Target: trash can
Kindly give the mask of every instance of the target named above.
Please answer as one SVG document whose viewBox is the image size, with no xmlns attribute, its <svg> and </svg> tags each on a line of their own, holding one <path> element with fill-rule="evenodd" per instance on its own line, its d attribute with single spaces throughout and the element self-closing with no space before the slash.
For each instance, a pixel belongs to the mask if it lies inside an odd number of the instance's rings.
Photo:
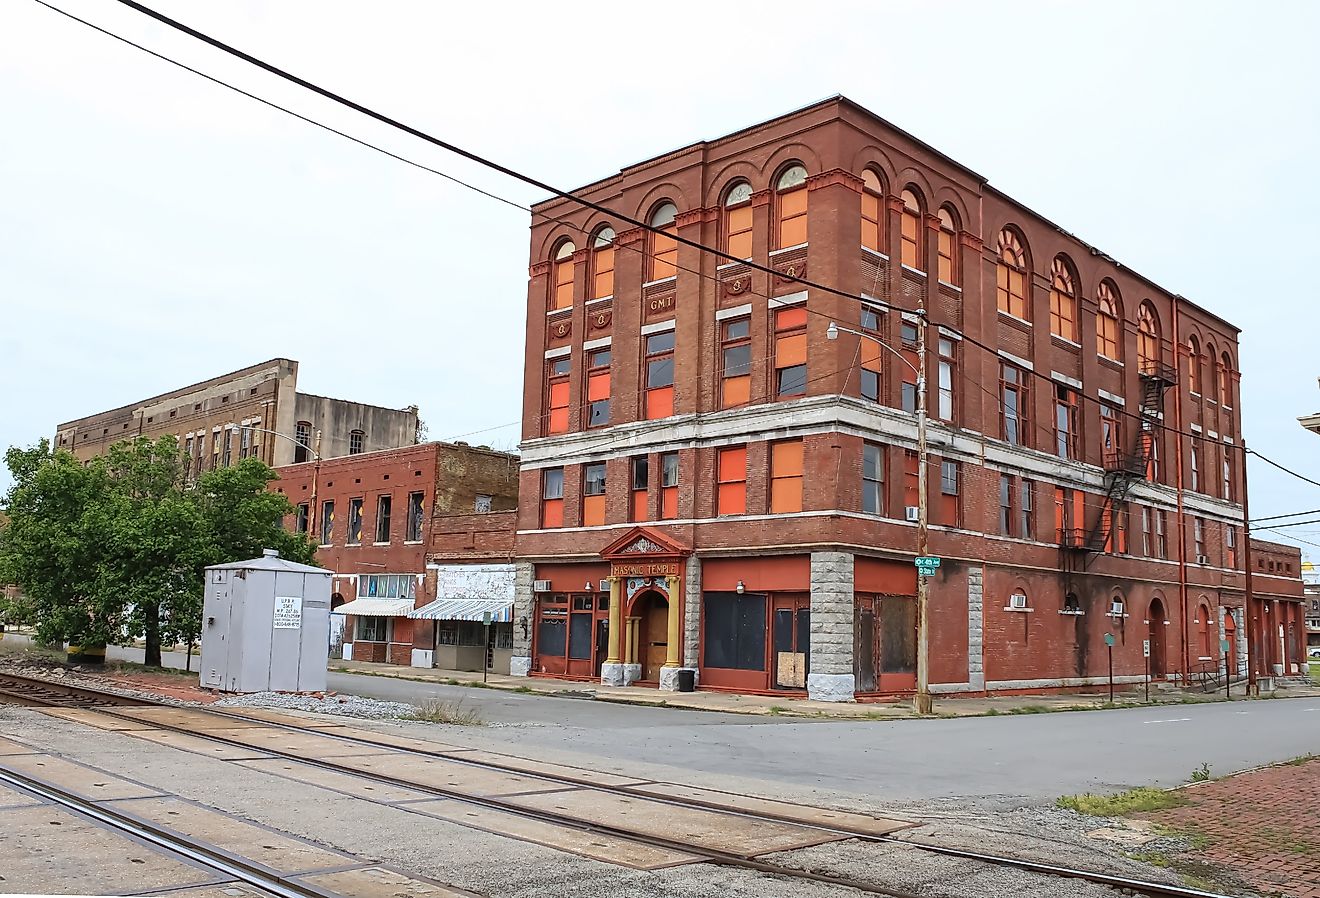
<svg viewBox="0 0 1320 898">
<path fill-rule="evenodd" d="M 695 670 L 688 668 L 677 670 L 677 688 L 679 692 L 691 693 L 695 691 Z"/>
</svg>

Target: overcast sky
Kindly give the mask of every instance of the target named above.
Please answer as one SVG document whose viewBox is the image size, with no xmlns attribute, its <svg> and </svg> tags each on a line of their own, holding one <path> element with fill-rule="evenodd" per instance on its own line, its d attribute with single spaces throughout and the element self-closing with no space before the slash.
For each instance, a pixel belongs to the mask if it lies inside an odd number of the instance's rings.
<svg viewBox="0 0 1320 898">
<path fill-rule="evenodd" d="M 1301 430 L 1295 417 L 1320 409 L 1315 333 L 1320 68 L 1313 44 L 1320 31 L 1320 3 L 1161 2 L 715 3 L 628 4 L 355 2 L 154 2 L 157 9 L 393 116 L 562 186 L 580 186 L 638 160 L 842 93 L 961 161 L 1013 196 L 1136 270 L 1241 326 L 1245 434 L 1250 446 L 1320 481 L 1320 437 Z M 432 435 L 512 448 L 517 442 L 529 216 L 312 127 L 161 62 L 27 0 L 4 0 L 0 19 L 0 447 L 34 442 L 63 422 L 280 355 L 299 360 L 301 390 L 395 407 L 418 403 Z M 225 79 L 525 204 L 540 194 L 321 102 L 148 20 L 111 0 L 50 0 L 58 6 Z M 1320 508 L 1320 489 L 1251 461 L 1252 517 Z M 1288 532 L 1320 544 L 1320 525 Z"/>
</svg>

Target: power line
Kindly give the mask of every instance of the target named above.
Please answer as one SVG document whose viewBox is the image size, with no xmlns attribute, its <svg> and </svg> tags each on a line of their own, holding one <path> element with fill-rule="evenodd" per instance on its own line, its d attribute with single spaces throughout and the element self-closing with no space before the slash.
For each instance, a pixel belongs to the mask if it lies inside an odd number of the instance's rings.
<svg viewBox="0 0 1320 898">
<path fill-rule="evenodd" d="M 1263 455 L 1259 452 L 1253 449 L 1247 449 L 1246 452 L 1259 458 L 1274 467 L 1299 479 L 1316 486 L 1320 486 L 1320 482 L 1297 472 Z"/>
<path fill-rule="evenodd" d="M 1320 514 L 1320 509 L 1311 510 L 1279 515 L 1257 518 L 1248 522 L 1254 524 L 1264 522 L 1278 520 L 1312 514 Z M 1297 522 L 1297 524 L 1290 524 L 1286 526 L 1296 526 L 1305 523 L 1314 523 L 1312 522 Z"/>
<path fill-rule="evenodd" d="M 1276 530 L 1280 528 L 1289 528 L 1320 523 L 1320 519 L 1311 519 L 1307 520 L 1288 523 L 1278 523 L 1264 529 Z M 1254 525 L 1256 522 L 1248 522 L 1249 526 Z"/>
</svg>

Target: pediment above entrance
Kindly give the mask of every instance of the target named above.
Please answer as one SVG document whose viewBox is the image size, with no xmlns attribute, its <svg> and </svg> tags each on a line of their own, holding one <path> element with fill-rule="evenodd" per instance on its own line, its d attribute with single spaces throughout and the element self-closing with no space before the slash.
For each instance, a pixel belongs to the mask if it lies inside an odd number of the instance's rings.
<svg viewBox="0 0 1320 898">
<path fill-rule="evenodd" d="M 655 531 L 642 527 L 635 527 L 605 547 L 600 553 L 602 558 L 621 561 L 642 560 L 649 558 L 679 558 L 690 554 L 690 549 L 675 542 Z"/>
</svg>

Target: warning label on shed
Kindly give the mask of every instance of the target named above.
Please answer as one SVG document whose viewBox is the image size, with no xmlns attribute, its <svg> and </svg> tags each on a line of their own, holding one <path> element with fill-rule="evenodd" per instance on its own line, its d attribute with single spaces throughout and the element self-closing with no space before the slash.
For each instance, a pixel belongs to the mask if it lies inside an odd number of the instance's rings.
<svg viewBox="0 0 1320 898">
<path fill-rule="evenodd" d="M 276 596 L 274 600 L 273 623 L 273 629 L 301 629 L 301 614 L 302 598 L 298 596 Z"/>
</svg>

